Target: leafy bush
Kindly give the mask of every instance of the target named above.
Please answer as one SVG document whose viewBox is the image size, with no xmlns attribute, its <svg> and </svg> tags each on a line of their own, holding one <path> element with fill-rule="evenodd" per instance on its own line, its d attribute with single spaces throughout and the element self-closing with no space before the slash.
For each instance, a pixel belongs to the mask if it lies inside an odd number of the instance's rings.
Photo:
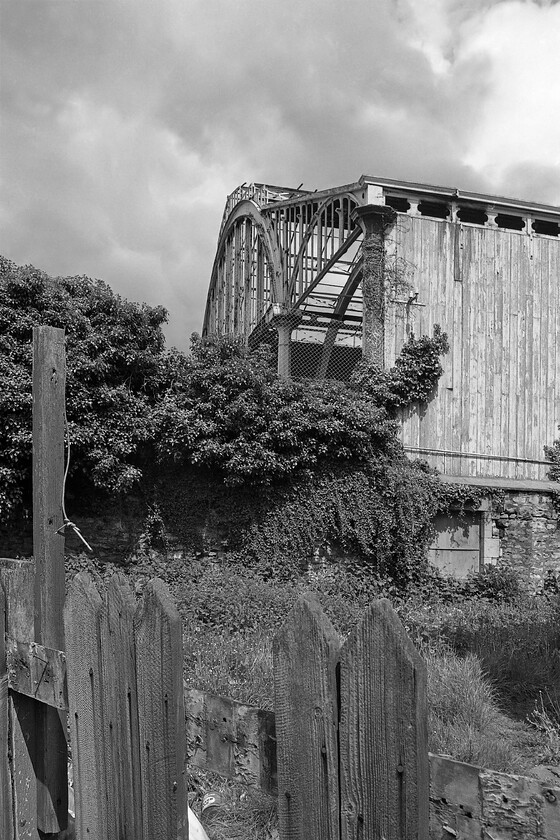
<svg viewBox="0 0 560 840">
<path fill-rule="evenodd" d="M 250 353 L 240 342 L 227 339 L 211 342 L 202 341 L 195 337 L 192 346 L 192 354 L 185 365 L 182 378 L 177 380 L 159 404 L 156 415 L 159 430 L 156 448 L 160 461 L 187 464 L 209 468 L 222 477 L 226 485 L 235 486 L 246 484 L 269 485 L 324 463 L 342 461 L 365 462 L 380 452 L 391 453 L 398 450 L 395 426 L 384 410 L 367 397 L 341 384 L 329 382 L 296 382 L 280 380 L 272 365 L 268 349 L 262 347 Z"/>
<path fill-rule="evenodd" d="M 114 294 L 105 283 L 83 277 L 53 279 L 32 267 L 20 268 L 0 257 L 0 473 L 2 488 L 0 492 L 0 521 L 4 522 L 23 505 L 30 506 L 32 427 L 32 404 L 31 381 L 33 327 L 41 324 L 64 328 L 66 332 L 67 362 L 66 395 L 69 435 L 72 442 L 71 478 L 76 477 L 103 492 L 117 493 L 128 490 L 137 483 L 142 474 L 142 452 L 154 434 L 151 408 L 173 363 L 174 354 L 165 354 L 161 326 L 166 320 L 165 309 L 132 303 Z"/>
<path fill-rule="evenodd" d="M 440 358 L 449 351 L 448 336 L 435 324 L 432 337 L 424 336 L 417 338 L 411 335 L 403 347 L 392 369 L 384 370 L 368 362 L 362 362 L 357 368 L 352 377 L 352 384 L 354 388 L 367 395 L 377 404 L 387 409 L 392 413 L 417 401 L 424 402 L 430 398 L 443 371 Z"/>
<path fill-rule="evenodd" d="M 393 561 L 396 529 L 420 535 L 419 544 L 424 544 L 425 514 L 413 505 L 415 485 L 427 510 L 427 474 L 408 465 L 397 437 L 397 425 L 391 414 L 396 405 L 428 397 L 441 372 L 440 355 L 447 350 L 447 338 L 436 328 L 433 338 L 410 339 L 392 371 L 381 372 L 365 367 L 353 384 L 281 381 L 265 347 L 252 352 L 233 340 L 203 341 L 194 336 L 191 357 L 165 349 L 161 327 L 167 317 L 164 308 L 134 304 L 114 294 L 104 282 L 83 277 L 52 278 L 32 267 L 20 268 L 0 258 L 0 497 L 0 521 L 4 522 L 22 506 L 29 505 L 31 460 L 31 338 L 34 325 L 46 324 L 66 329 L 68 430 L 72 445 L 69 488 L 83 497 L 83 485 L 114 496 L 140 486 L 150 501 L 150 481 L 170 464 L 209 471 L 214 485 L 272 487 L 291 485 L 292 501 L 309 494 L 313 476 L 321 473 L 314 486 L 325 495 L 327 468 L 335 478 L 339 467 L 345 472 L 340 482 L 333 479 L 324 517 L 316 505 L 312 532 L 319 533 L 326 517 L 344 545 L 353 546 L 380 567 L 381 554 Z M 382 502 L 384 516 L 373 517 L 373 507 L 352 513 L 356 498 L 349 493 L 350 471 L 364 470 L 367 476 L 356 474 L 356 484 L 375 490 L 377 504 Z M 411 571 L 411 551 L 405 551 L 404 565 Z M 293 538 L 305 541 L 301 528 Z M 413 526 L 407 529 L 410 512 Z"/>
</svg>

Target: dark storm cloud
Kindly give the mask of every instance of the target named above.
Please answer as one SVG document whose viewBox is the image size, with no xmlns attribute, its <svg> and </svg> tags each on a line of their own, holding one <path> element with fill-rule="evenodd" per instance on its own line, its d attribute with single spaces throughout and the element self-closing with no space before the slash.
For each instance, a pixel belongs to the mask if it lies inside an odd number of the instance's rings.
<svg viewBox="0 0 560 840">
<path fill-rule="evenodd" d="M 461 37 L 471 18 L 483 15 L 497 3 L 400 0 L 307 0 L 236 0 L 169 0 L 159 3 L 26 2 L 2 4 L 1 139 L 3 156 L 2 251 L 17 262 L 31 262 L 51 273 L 99 275 L 125 296 L 170 308 L 169 339 L 185 347 L 189 332 L 199 329 L 225 195 L 244 181 L 263 181 L 287 186 L 326 187 L 353 181 L 365 174 L 449 184 L 469 189 L 485 189 L 487 181 L 464 163 L 489 80 L 484 53 L 461 57 Z M 432 15 L 420 40 L 416 33 L 428 13 Z"/>
</svg>

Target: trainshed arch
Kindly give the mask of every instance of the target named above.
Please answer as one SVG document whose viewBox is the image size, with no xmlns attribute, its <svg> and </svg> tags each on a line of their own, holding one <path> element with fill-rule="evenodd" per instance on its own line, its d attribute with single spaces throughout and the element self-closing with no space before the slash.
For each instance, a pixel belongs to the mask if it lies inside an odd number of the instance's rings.
<svg viewBox="0 0 560 840">
<path fill-rule="evenodd" d="M 363 185 L 355 184 L 321 194 L 259 185 L 241 186 L 228 198 L 213 266 L 202 334 L 239 336 L 253 345 L 261 341 L 279 341 L 279 351 L 294 349 L 295 367 L 287 362 L 293 375 L 333 376 L 332 359 L 346 352 L 355 361 L 361 354 L 361 331 L 362 315 L 360 258 L 363 231 L 353 212 L 364 200 Z"/>
</svg>

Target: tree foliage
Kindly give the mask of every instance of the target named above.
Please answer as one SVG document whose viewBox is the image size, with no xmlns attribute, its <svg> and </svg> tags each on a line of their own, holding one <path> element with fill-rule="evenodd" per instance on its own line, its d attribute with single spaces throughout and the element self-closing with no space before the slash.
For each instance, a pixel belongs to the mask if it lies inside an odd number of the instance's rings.
<svg viewBox="0 0 560 840">
<path fill-rule="evenodd" d="M 312 470 L 322 463 L 352 460 L 363 463 L 379 452 L 393 451 L 397 446 L 395 425 L 385 410 L 359 391 L 334 383 L 284 381 L 278 378 L 266 347 L 250 353 L 238 342 L 227 339 L 211 343 L 194 337 L 191 356 L 185 363 L 181 379 L 170 388 L 155 411 L 159 432 L 156 448 L 160 461 L 173 460 L 218 470 L 228 485 L 267 484 L 290 477 L 301 470 Z"/>
<path fill-rule="evenodd" d="M 280 510 L 272 497 L 285 487 L 282 518 L 292 523 L 294 511 L 315 510 L 312 528 L 303 522 L 298 536 L 290 524 L 292 545 L 307 545 L 324 528 L 340 543 L 368 558 L 402 556 L 409 566 L 425 542 L 432 506 L 430 481 L 406 460 L 397 435 L 396 409 L 429 397 L 441 372 L 440 357 L 447 347 L 446 336 L 436 329 L 433 337 L 411 338 L 393 368 L 384 372 L 363 364 L 350 383 L 282 381 L 266 348 L 250 352 L 241 343 L 227 339 L 207 341 L 194 336 L 190 356 L 165 348 L 162 327 L 167 315 L 163 308 L 132 303 L 113 293 L 105 283 L 84 277 L 52 278 L 32 267 L 21 268 L 0 259 L 0 522 L 29 502 L 31 469 L 31 406 L 32 327 L 41 323 L 66 329 L 68 435 L 72 445 L 70 484 L 79 489 L 83 483 L 114 496 L 148 484 L 147 479 L 170 465 L 202 471 L 224 488 L 244 488 L 257 495 L 267 489 L 267 503 Z M 354 492 L 369 495 L 369 503 L 357 503 Z"/>
<path fill-rule="evenodd" d="M 168 364 L 161 327 L 167 318 L 164 308 L 132 303 L 113 293 L 106 283 L 85 277 L 53 278 L 30 266 L 18 267 L 1 257 L 0 268 L 0 520 L 5 520 L 18 508 L 29 503 L 32 439 L 32 332 L 35 325 L 41 324 L 65 328 L 66 339 L 67 375 L 66 400 L 69 438 L 72 444 L 71 473 L 110 493 L 128 490 L 141 476 L 141 451 L 154 437 L 152 407 L 166 381 Z"/>
</svg>

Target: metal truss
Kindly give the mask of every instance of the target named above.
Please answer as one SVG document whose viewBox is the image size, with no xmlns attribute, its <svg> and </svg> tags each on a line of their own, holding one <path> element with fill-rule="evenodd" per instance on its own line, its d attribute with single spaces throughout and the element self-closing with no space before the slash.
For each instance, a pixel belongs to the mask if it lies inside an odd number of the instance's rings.
<svg viewBox="0 0 560 840">
<path fill-rule="evenodd" d="M 329 367 L 335 347 L 344 346 L 361 352 L 362 313 L 361 278 L 361 255 L 362 227 L 352 214 L 356 207 L 364 202 L 367 190 L 362 182 L 319 193 L 275 187 L 261 184 L 242 185 L 228 197 L 220 231 L 211 279 L 202 334 L 239 337 L 251 345 L 275 335 L 281 318 L 288 326 L 292 344 L 316 344 L 312 353 L 303 354 L 314 369 L 298 373 L 322 378 L 332 374 Z"/>
</svg>

